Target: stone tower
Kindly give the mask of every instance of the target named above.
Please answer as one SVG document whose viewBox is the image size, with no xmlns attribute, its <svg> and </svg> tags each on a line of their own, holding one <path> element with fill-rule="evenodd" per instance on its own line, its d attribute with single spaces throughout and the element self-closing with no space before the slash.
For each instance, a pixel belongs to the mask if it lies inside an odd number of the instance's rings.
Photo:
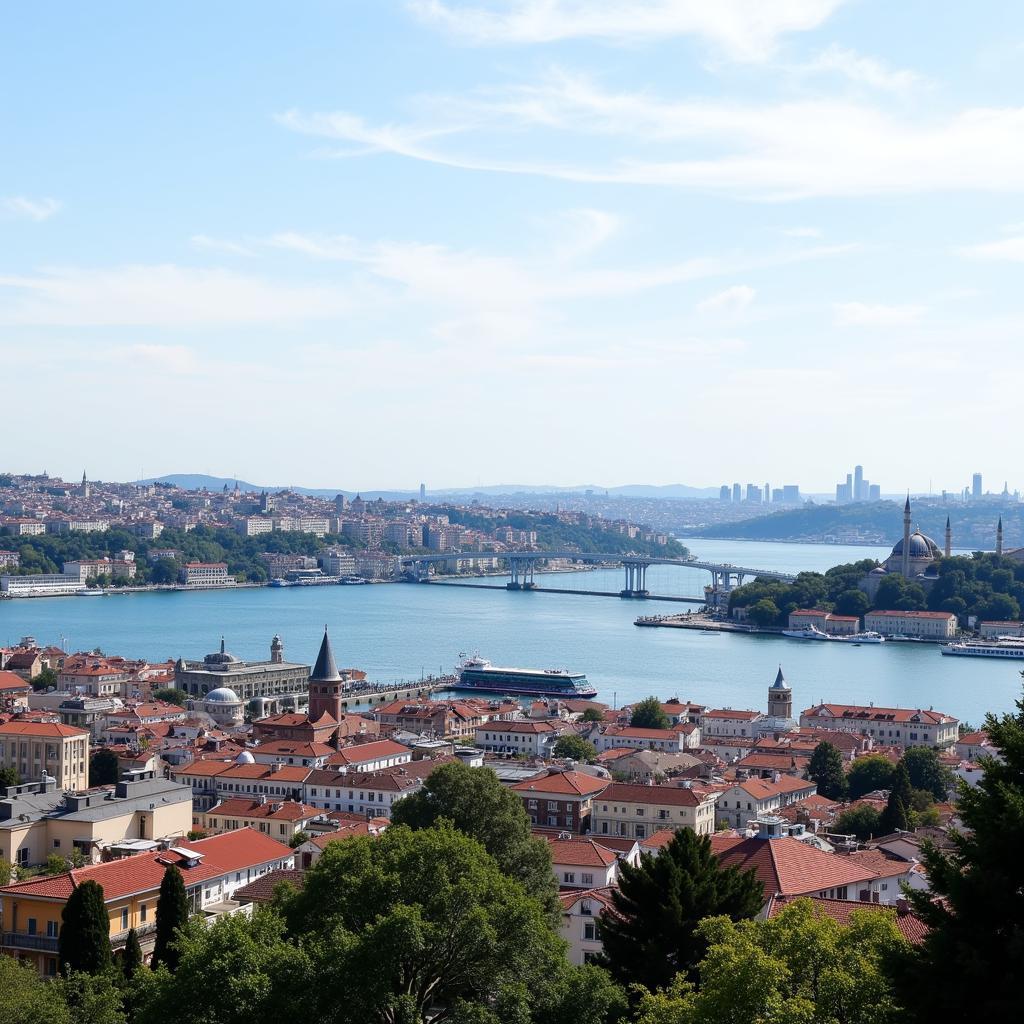
<svg viewBox="0 0 1024 1024">
<path fill-rule="evenodd" d="M 780 665 L 774 682 L 768 689 L 768 715 L 774 719 L 792 720 L 792 692 L 785 679 Z"/>
<path fill-rule="evenodd" d="M 904 510 L 904 526 L 902 552 L 901 574 L 906 580 L 910 575 L 910 547 L 911 525 L 911 507 L 908 494 Z"/>
<path fill-rule="evenodd" d="M 272 639 L 270 648 L 271 654 L 271 662 L 274 664 L 283 664 L 283 644 L 279 636 L 275 634 Z"/>
<path fill-rule="evenodd" d="M 998 521 L 996 535 L 996 548 L 995 552 L 997 556 L 1001 556 L 1003 549 L 1003 528 L 1002 521 L 1000 516 Z"/>
<path fill-rule="evenodd" d="M 309 705 L 308 716 L 311 722 L 317 722 L 325 713 L 337 722 L 341 720 L 342 712 L 341 701 L 346 682 L 338 670 L 331 646 L 326 625 L 325 631 L 317 659 L 309 680 Z"/>
<path fill-rule="evenodd" d="M 951 538 L 952 540 L 950 519 L 948 515 L 945 527 L 944 556 L 948 559 L 951 555 Z"/>
<path fill-rule="evenodd" d="M 81 487 L 81 493 L 84 498 L 89 498 L 91 494 L 91 488 L 86 475 L 85 470 L 83 473 Z"/>
</svg>

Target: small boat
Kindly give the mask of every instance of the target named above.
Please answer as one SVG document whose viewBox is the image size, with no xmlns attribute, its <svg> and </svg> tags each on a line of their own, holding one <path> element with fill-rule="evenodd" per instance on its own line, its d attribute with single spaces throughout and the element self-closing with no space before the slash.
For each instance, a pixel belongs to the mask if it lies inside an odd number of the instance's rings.
<svg viewBox="0 0 1024 1024">
<path fill-rule="evenodd" d="M 75 596 L 84 597 L 99 597 L 106 596 L 106 591 L 101 588 L 90 588 L 84 587 L 74 592 Z"/>
</svg>

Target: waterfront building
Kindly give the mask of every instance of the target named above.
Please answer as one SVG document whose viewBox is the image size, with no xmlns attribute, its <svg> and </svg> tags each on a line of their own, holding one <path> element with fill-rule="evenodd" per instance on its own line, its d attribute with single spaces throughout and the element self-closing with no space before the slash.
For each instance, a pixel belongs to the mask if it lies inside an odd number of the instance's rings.
<svg viewBox="0 0 1024 1024">
<path fill-rule="evenodd" d="M 228 576 L 228 568 L 226 563 L 211 563 L 189 562 L 182 567 L 179 573 L 179 581 L 186 586 L 195 587 L 213 587 L 226 586 L 231 584 L 235 581 Z"/>
<path fill-rule="evenodd" d="M 8 575 L 0 575 L 0 593 L 12 597 L 29 597 L 71 595 L 83 587 L 79 577 L 62 574 L 38 574 L 22 576 Z"/>
<path fill-rule="evenodd" d="M 641 840 L 648 837 L 658 830 L 688 828 L 702 835 L 711 835 L 715 830 L 715 807 L 719 794 L 689 785 L 641 785 L 622 783 L 611 783 L 593 803 L 591 815 L 591 831 L 595 836 L 604 835 L 620 836 Z"/>
<path fill-rule="evenodd" d="M 106 557 L 98 559 L 81 559 L 63 563 L 63 575 L 75 577 L 82 585 L 88 580 L 103 576 L 108 576 L 113 579 L 118 578 L 134 579 L 136 572 L 136 566 L 134 560 L 134 552 L 124 550 L 117 558 L 113 559 Z"/>
<path fill-rule="evenodd" d="M 860 586 L 873 601 L 880 583 L 887 575 L 900 574 L 904 579 L 919 582 L 927 591 L 938 578 L 938 562 L 943 554 L 936 542 L 918 530 L 911 531 L 911 503 L 908 495 L 905 503 L 903 521 L 903 537 L 894 546 L 889 556 L 862 580 Z M 875 627 L 865 625 L 869 630 Z"/>
<path fill-rule="evenodd" d="M 64 908 L 73 891 L 86 880 L 100 884 L 110 923 L 110 941 L 116 953 L 123 950 L 130 930 L 134 928 L 146 956 L 151 953 L 155 937 L 156 908 L 161 884 L 167 867 L 174 864 L 183 875 L 190 912 L 208 919 L 240 909 L 230 900 L 235 891 L 271 870 L 294 868 L 294 853 L 288 846 L 256 830 L 246 828 L 152 853 L 138 854 L 54 875 L 43 875 L 0 888 L 0 912 L 3 920 L 2 951 L 36 967 L 41 975 L 55 977 L 58 971 L 59 932 Z"/>
<path fill-rule="evenodd" d="M 800 717 L 801 727 L 854 733 L 869 736 L 876 744 L 900 747 L 923 746 L 950 749 L 958 739 L 958 720 L 952 716 L 930 709 L 908 709 L 822 703 L 803 711 Z"/>
<path fill-rule="evenodd" d="M 355 574 L 356 566 L 355 559 L 351 553 L 343 549 L 328 549 L 321 557 L 322 567 L 326 576 L 350 576 Z"/>
<path fill-rule="evenodd" d="M 87 789 L 89 784 L 89 734 L 87 730 L 58 723 L 14 719 L 0 724 L 0 766 L 14 768 L 25 782 L 40 780 L 47 776 L 54 778 L 62 790 L 76 791 Z"/>
<path fill-rule="evenodd" d="M 1018 621 L 983 621 L 978 624 L 979 637 L 983 639 L 995 639 L 1003 637 L 1024 637 L 1024 622 Z"/>
<path fill-rule="evenodd" d="M 813 626 L 822 632 L 831 635 L 848 635 L 858 632 L 860 619 L 856 616 L 843 616 L 817 609 L 797 609 L 790 613 L 788 621 L 789 630 L 799 630 L 808 629 Z"/>
<path fill-rule="evenodd" d="M 226 651 L 223 637 L 219 651 L 205 656 L 202 661 L 187 661 L 181 657 L 175 665 L 175 687 L 185 691 L 191 698 L 202 699 L 215 690 L 228 687 L 243 704 L 256 700 L 261 714 L 298 710 L 307 706 L 309 694 L 309 666 L 283 661 L 283 650 L 277 645 L 272 646 L 270 661 L 244 662 Z"/>
<path fill-rule="evenodd" d="M 907 636 L 941 640 L 954 638 L 957 630 L 957 616 L 951 612 L 876 610 L 865 613 L 865 629 L 889 636 Z"/>
</svg>

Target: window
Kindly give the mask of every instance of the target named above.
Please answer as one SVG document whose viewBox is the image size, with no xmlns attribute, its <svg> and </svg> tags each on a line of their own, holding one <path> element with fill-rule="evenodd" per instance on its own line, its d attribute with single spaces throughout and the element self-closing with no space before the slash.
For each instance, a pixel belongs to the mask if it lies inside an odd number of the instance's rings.
<svg viewBox="0 0 1024 1024">
<path fill-rule="evenodd" d="M 146 903 L 140 903 L 140 920 L 143 924 L 147 921 L 148 917 L 148 909 Z M 235 877 L 241 877 L 239 875 Z"/>
<path fill-rule="evenodd" d="M 59 838 L 55 838 L 53 841 L 53 849 L 59 849 L 61 845 L 61 842 Z"/>
<path fill-rule="evenodd" d="M 28 935 L 33 936 L 37 934 L 37 922 L 36 918 L 29 917 L 27 923 L 27 931 Z"/>
<path fill-rule="evenodd" d="M 596 936 L 595 933 L 595 926 L 593 921 L 584 922 L 583 935 L 584 940 L 594 940 Z"/>
<path fill-rule="evenodd" d="M 639 816 L 644 816 L 645 812 L 644 808 L 640 807 L 636 808 L 636 815 Z"/>
<path fill-rule="evenodd" d="M 46 972 L 48 976 L 55 977 L 57 973 L 57 959 L 52 957 L 47 959 L 47 963 Z"/>
<path fill-rule="evenodd" d="M 564 872 L 564 879 L 565 883 L 570 884 L 575 884 L 575 872 Z"/>
<path fill-rule="evenodd" d="M 59 933 L 58 921 L 52 920 L 47 922 L 46 932 L 48 938 L 57 938 Z"/>
<path fill-rule="evenodd" d="M 585 885 L 593 885 L 594 877 L 592 873 L 582 873 L 581 878 L 581 883 Z"/>
<path fill-rule="evenodd" d="M 127 908 L 123 908 L 121 911 L 121 930 L 127 930 L 129 926 L 129 912 Z"/>
<path fill-rule="evenodd" d="M 581 915 L 588 916 L 592 916 L 592 903 L 588 900 L 582 900 L 580 906 L 580 911 Z"/>
</svg>

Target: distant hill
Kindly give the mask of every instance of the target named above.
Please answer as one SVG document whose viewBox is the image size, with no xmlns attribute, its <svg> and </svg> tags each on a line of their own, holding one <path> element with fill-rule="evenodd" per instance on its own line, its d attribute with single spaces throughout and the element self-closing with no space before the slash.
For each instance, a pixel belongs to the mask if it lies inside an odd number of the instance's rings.
<svg viewBox="0 0 1024 1024">
<path fill-rule="evenodd" d="M 155 483 L 172 484 L 185 490 L 198 490 L 204 488 L 210 491 L 222 491 L 225 485 L 231 490 L 235 487 L 236 478 L 217 477 L 204 474 L 169 474 L 164 476 L 137 481 L 144 484 Z M 357 492 L 338 488 L 310 488 L 293 485 L 263 485 L 255 484 L 238 479 L 238 487 L 244 492 L 259 492 L 265 490 L 271 493 L 283 490 L 289 490 L 310 496 L 332 498 L 339 493 L 349 498 L 354 498 Z M 406 500 L 419 492 L 410 491 L 362 491 L 361 496 L 367 500 L 375 500 L 379 497 L 385 500 Z"/>
</svg>

